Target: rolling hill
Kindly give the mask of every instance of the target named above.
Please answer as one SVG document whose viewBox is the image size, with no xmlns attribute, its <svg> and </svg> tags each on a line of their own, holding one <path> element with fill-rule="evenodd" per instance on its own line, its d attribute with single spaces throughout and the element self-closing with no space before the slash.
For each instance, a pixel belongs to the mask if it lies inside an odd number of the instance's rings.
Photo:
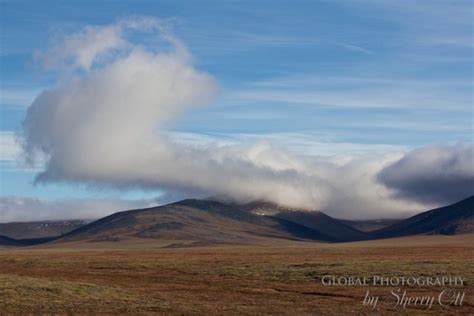
<svg viewBox="0 0 474 316">
<path fill-rule="evenodd" d="M 474 233 L 474 195 L 457 203 L 447 206 L 424 212 L 394 224 L 371 233 L 372 238 L 381 238 L 398 237 L 411 235 L 428 234 L 442 234 L 449 235 L 467 233 Z"/>
<path fill-rule="evenodd" d="M 457 234 L 474 232 L 474 196 L 455 204 L 425 212 L 372 232 L 364 232 L 319 211 L 306 211 L 287 208 L 269 203 L 255 202 L 243 205 L 206 200 L 191 199 L 156 207 L 119 212 L 79 227 L 60 236 L 40 238 L 15 239 L 0 235 L 0 246 L 27 246 L 48 243 L 58 244 L 70 242 L 115 242 L 119 246 L 121 241 L 133 240 L 138 243 L 165 243 L 172 245 L 251 244 L 270 241 L 286 240 L 333 242 L 345 242 L 387 238 L 426 234 Z"/>
<path fill-rule="evenodd" d="M 167 205 L 145 209 L 127 211 L 116 213 L 81 227 L 64 235 L 54 242 L 61 242 L 82 240 L 93 241 L 118 241 L 129 238 L 143 238 L 167 240 L 190 241 L 201 244 L 218 243 L 251 243 L 266 239 L 310 240 L 337 241 L 334 237 L 292 221 L 282 218 L 267 216 L 260 216 L 236 206 L 208 200 L 197 200 L 189 199 Z"/>
<path fill-rule="evenodd" d="M 0 235 L 0 247 L 5 246 L 11 246 L 13 247 L 18 246 L 22 246 L 22 244 L 18 241 L 14 239 L 4 236 Z"/>
<path fill-rule="evenodd" d="M 363 240 L 368 239 L 367 234 L 345 224 L 341 221 L 331 217 L 319 211 L 303 211 L 293 210 L 291 211 L 287 211 L 275 214 L 273 217 L 283 219 L 306 227 L 319 232 L 325 235 L 330 236 L 332 240 L 339 242 Z"/>
<path fill-rule="evenodd" d="M 18 222 L 0 223 L 0 235 L 1 235 L 16 239 L 29 239 L 51 237 L 59 236 L 71 231 L 84 225 L 91 220 L 58 220 L 56 221 Z"/>
</svg>

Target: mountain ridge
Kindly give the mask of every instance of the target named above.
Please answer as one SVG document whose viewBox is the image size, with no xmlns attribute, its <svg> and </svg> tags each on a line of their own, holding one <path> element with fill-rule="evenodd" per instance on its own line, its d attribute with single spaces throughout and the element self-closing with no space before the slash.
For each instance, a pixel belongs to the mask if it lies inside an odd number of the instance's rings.
<svg viewBox="0 0 474 316">
<path fill-rule="evenodd" d="M 40 238 L 55 237 L 66 233 L 82 226 L 92 221 L 91 220 L 70 219 L 72 220 L 45 220 L 41 221 L 19 222 L 15 221 L 15 222 L 0 223 L 0 235 L 16 239 L 31 239 Z"/>
<path fill-rule="evenodd" d="M 332 237 L 318 232 L 299 224 L 282 219 L 277 219 L 267 216 L 260 216 L 234 206 L 215 201 L 191 199 L 156 207 L 118 212 L 81 227 L 64 235 L 58 239 L 63 241 L 84 238 L 101 238 L 110 239 L 128 237 L 175 239 L 195 239 L 199 241 L 228 243 L 234 240 L 242 242 L 263 238 L 309 239 L 314 240 L 335 241 Z"/>
<path fill-rule="evenodd" d="M 56 237 L 24 239 L 15 239 L 0 235 L 0 246 L 24 246 L 48 243 L 58 244 L 68 242 L 118 242 L 132 238 L 155 240 L 191 241 L 195 244 L 241 244 L 256 243 L 270 240 L 285 240 L 331 242 L 347 242 L 425 234 L 453 234 L 474 232 L 474 195 L 454 204 L 420 213 L 407 219 L 399 221 L 384 228 L 369 232 L 364 232 L 348 225 L 342 220 L 333 218 L 320 211 L 307 211 L 287 208 L 269 203 L 226 204 L 218 201 L 193 199 L 188 199 L 160 206 L 118 212 L 84 225 Z"/>
<path fill-rule="evenodd" d="M 423 212 L 384 228 L 370 233 L 373 238 L 383 238 L 398 237 L 422 234 L 440 234 L 449 235 L 459 233 L 467 233 L 474 232 L 474 195 L 453 204 Z"/>
</svg>

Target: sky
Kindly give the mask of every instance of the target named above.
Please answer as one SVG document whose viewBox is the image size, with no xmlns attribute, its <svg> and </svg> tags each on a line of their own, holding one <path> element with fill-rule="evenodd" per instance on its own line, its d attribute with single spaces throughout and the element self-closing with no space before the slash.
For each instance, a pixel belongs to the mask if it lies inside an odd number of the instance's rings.
<svg viewBox="0 0 474 316">
<path fill-rule="evenodd" d="M 14 1 L 0 0 L 0 222 L 62 218 L 94 218 L 125 209 L 154 205 L 188 197 L 224 196 L 241 202 L 262 199 L 297 208 L 322 210 L 333 216 L 349 218 L 384 218 L 405 216 L 474 195 L 473 124 L 473 7 L 471 1 L 321 1 Z"/>
</svg>

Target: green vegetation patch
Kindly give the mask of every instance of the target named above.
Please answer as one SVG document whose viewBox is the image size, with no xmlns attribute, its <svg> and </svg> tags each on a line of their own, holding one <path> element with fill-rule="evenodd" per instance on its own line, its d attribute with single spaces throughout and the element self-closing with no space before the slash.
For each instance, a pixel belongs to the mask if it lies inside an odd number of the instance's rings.
<svg viewBox="0 0 474 316">
<path fill-rule="evenodd" d="M 163 311 L 165 307 L 162 302 L 156 300 L 152 300 L 121 288 L 104 286 L 93 284 L 58 281 L 52 281 L 41 278 L 36 278 L 6 274 L 0 274 L 0 310 L 9 311 L 54 312 L 74 311 L 76 308 L 82 311 L 89 311 L 97 313 L 97 305 L 105 308 L 107 312 L 132 312 L 140 311 L 144 312 Z"/>
</svg>

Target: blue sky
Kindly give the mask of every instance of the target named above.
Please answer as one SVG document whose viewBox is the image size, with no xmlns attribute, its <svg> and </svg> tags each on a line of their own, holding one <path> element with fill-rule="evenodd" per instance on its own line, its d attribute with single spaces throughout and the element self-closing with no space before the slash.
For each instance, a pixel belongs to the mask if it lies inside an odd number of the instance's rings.
<svg viewBox="0 0 474 316">
<path fill-rule="evenodd" d="M 43 69 L 34 57 L 47 50 L 52 39 L 88 25 L 110 24 L 131 15 L 146 15 L 164 19 L 192 53 L 195 67 L 212 75 L 219 83 L 219 96 L 206 107 L 187 112 L 182 118 L 169 124 L 168 129 L 180 137 L 195 143 L 209 138 L 224 141 L 249 142 L 261 137 L 300 153 L 325 156 L 344 153 L 379 152 L 406 150 L 432 144 L 473 143 L 473 63 L 473 9 L 471 1 L 195 1 L 12 1 L 0 0 L 0 123 L 2 154 L 0 168 L 0 195 L 49 199 L 82 198 L 118 196 L 125 199 L 151 198 L 159 195 L 159 191 L 90 189 L 81 185 L 61 184 L 32 185 L 37 170 L 18 166 L 15 156 L 19 152 L 12 143 L 13 133 L 19 129 L 28 107 L 40 91 L 57 83 L 57 73 Z M 144 46 L 153 46 L 153 39 L 144 35 L 134 39 Z"/>
</svg>

